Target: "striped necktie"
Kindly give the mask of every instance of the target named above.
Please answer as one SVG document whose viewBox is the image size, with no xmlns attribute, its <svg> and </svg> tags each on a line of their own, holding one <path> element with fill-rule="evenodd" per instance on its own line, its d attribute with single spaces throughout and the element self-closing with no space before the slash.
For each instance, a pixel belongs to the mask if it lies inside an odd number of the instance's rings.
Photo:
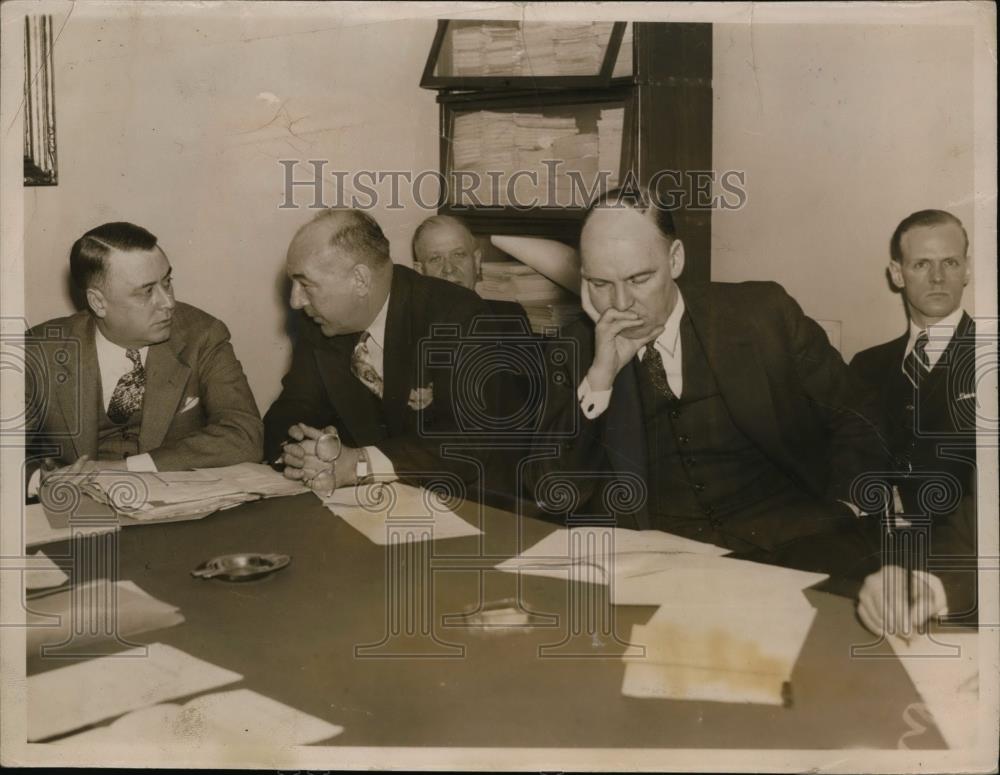
<svg viewBox="0 0 1000 775">
<path fill-rule="evenodd" d="M 930 365 L 926 350 L 929 338 L 926 331 L 921 331 L 917 338 L 909 355 L 904 359 L 903 368 L 904 372 L 914 387 L 918 387 L 922 379 L 930 370 Z"/>
<path fill-rule="evenodd" d="M 122 376 L 117 383 L 110 400 L 107 412 L 109 418 L 116 424 L 125 424 L 133 413 L 141 409 L 144 395 L 146 376 L 138 349 L 126 349 L 126 356 L 133 363 L 133 368 Z"/>
<path fill-rule="evenodd" d="M 353 351 L 351 362 L 351 372 L 357 378 L 374 394 L 380 398 L 383 398 L 383 379 L 378 373 L 374 365 L 368 343 L 371 339 L 370 332 L 364 331 Z"/>
</svg>

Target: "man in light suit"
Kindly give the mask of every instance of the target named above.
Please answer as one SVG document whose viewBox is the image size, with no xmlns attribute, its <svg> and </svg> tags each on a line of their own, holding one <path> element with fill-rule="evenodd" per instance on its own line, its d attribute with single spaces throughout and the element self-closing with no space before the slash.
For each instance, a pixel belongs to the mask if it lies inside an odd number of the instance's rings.
<svg viewBox="0 0 1000 775">
<path fill-rule="evenodd" d="M 476 316 L 487 313 L 483 301 L 470 290 L 392 263 L 387 239 L 373 218 L 360 210 L 325 210 L 297 231 L 287 253 L 286 271 L 292 282 L 291 307 L 304 312 L 288 372 L 283 379 L 281 393 L 265 415 L 265 450 L 268 460 L 278 460 L 288 478 L 302 479 L 320 494 L 375 478 L 386 482 L 399 478 L 417 483 L 438 472 L 449 472 L 468 482 L 476 479 L 475 467 L 444 454 L 442 443 L 460 438 L 461 417 L 457 414 L 454 379 L 463 370 L 461 340 Z M 433 362 L 421 357 L 421 342 L 441 331 L 447 328 Z"/>
<path fill-rule="evenodd" d="M 971 277 L 967 234 L 960 220 L 944 210 L 926 210 L 913 213 L 898 224 L 890 241 L 889 274 L 894 285 L 904 297 L 909 320 L 908 330 L 899 337 L 856 354 L 850 366 L 878 397 L 883 434 L 891 451 L 903 515 L 931 518 L 931 556 L 950 557 L 953 566 L 975 555 L 976 426 L 977 420 L 975 322 L 961 307 L 963 292 Z M 922 620 L 947 608 L 956 619 L 974 620 L 976 572 L 957 568 L 939 575 L 939 579 L 923 578 L 911 588 L 921 590 L 932 584 L 938 591 L 922 609 Z M 881 600 L 869 592 L 863 607 L 869 626 L 882 621 Z M 881 577 L 895 571 L 886 568 Z"/>
<path fill-rule="evenodd" d="M 620 527 L 653 528 L 720 545 L 751 558 L 860 576 L 877 553 L 863 511 L 853 500 L 852 483 L 859 474 L 884 466 L 882 448 L 860 388 L 822 330 L 778 284 L 766 282 L 677 286 L 686 256 L 670 215 L 643 190 L 615 190 L 598 199 L 587 214 L 581 237 L 583 306 L 596 325 L 582 324 L 575 336 L 579 343 L 578 372 L 552 376 L 550 394 L 551 411 L 539 443 L 559 453 L 528 470 L 535 497 L 544 508 L 555 481 L 569 478 L 578 489 L 578 513 L 612 514 Z"/>
<path fill-rule="evenodd" d="M 74 243 L 70 257 L 71 274 L 77 292 L 85 298 L 88 310 L 39 325 L 27 334 L 28 369 L 26 387 L 29 420 L 26 435 L 28 496 L 36 494 L 43 477 L 105 469 L 150 471 L 222 466 L 261 459 L 263 424 L 225 325 L 205 312 L 174 300 L 170 263 L 152 233 L 132 223 L 117 222 L 93 228 Z"/>
</svg>

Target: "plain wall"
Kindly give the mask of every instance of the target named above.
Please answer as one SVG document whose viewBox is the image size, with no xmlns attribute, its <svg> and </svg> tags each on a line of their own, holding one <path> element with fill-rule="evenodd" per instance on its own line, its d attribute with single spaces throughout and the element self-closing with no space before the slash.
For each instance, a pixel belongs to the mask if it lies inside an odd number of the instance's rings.
<svg viewBox="0 0 1000 775">
<path fill-rule="evenodd" d="M 238 16 L 225 9 L 197 15 L 190 6 L 183 13 L 100 20 L 72 17 L 55 44 L 59 185 L 25 189 L 26 310 L 31 324 L 73 311 L 68 291 L 68 254 L 73 241 L 90 228 L 109 220 L 135 221 L 157 235 L 174 268 L 177 298 L 212 312 L 230 327 L 234 344 L 262 413 L 277 395 L 290 353 L 283 265 L 286 248 L 296 229 L 312 216 L 312 190 L 297 189 L 295 198 L 303 209 L 278 209 L 284 198 L 284 172 L 277 159 L 298 159 L 297 179 L 311 176 L 308 159 L 328 159 L 326 170 L 438 169 L 437 110 L 434 93 L 417 87 L 436 27 L 433 20 L 357 24 L 323 17 Z M 410 264 L 410 236 L 426 214 L 403 196 L 404 210 L 373 210 L 389 239 L 397 262 Z M 331 177 L 326 203 L 335 196 Z"/>
<path fill-rule="evenodd" d="M 717 170 L 745 170 L 748 201 L 741 210 L 713 212 L 711 279 L 718 281 L 772 279 L 781 282 L 811 317 L 842 322 L 842 354 L 849 360 L 857 351 L 899 336 L 906 328 L 905 306 L 886 280 L 890 237 L 897 223 L 913 211 L 930 208 L 950 210 L 973 232 L 973 33 L 970 27 L 845 25 L 716 25 L 714 31 L 714 75 L 713 164 Z M 972 284 L 962 299 L 971 312 Z"/>
</svg>

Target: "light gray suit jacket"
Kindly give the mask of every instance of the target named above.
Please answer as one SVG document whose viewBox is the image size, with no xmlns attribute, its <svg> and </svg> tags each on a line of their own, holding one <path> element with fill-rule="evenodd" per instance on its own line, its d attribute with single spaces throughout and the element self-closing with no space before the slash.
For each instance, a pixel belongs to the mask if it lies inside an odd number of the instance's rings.
<svg viewBox="0 0 1000 775">
<path fill-rule="evenodd" d="M 149 453 L 159 471 L 228 465 L 262 459 L 263 428 L 258 410 L 239 361 L 235 357 L 227 327 L 221 321 L 192 306 L 178 302 L 174 312 L 171 335 L 168 341 L 150 346 L 146 361 L 146 383 L 139 440 L 139 453 Z M 26 475 L 28 479 L 44 457 L 52 457 L 63 466 L 86 454 L 96 460 L 98 445 L 98 420 L 103 401 L 95 341 L 96 321 L 88 311 L 52 320 L 31 329 L 25 339 L 26 377 Z"/>
</svg>

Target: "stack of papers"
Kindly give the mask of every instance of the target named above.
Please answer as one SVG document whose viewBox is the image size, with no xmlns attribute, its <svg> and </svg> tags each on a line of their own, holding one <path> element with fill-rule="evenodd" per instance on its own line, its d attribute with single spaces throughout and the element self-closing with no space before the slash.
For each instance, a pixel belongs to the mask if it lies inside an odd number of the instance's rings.
<svg viewBox="0 0 1000 775">
<path fill-rule="evenodd" d="M 539 305 L 564 303 L 573 299 L 568 292 L 559 285 L 525 264 L 517 261 L 483 262 L 481 270 L 483 279 L 476 284 L 476 290 L 483 298 L 495 300 L 516 301 L 525 304 L 534 304 Z"/>
<path fill-rule="evenodd" d="M 633 75 L 633 55 L 634 39 L 633 22 L 627 22 L 624 34 L 619 49 L 618 56 L 615 63 L 612 74 L 613 78 L 625 77 Z"/>
<path fill-rule="evenodd" d="M 307 491 L 300 483 L 286 479 L 279 473 L 262 464 L 245 463 L 235 466 L 174 472 L 130 472 L 100 471 L 84 487 L 93 498 L 112 507 L 120 515 L 142 522 L 197 518 L 259 498 L 292 495 Z"/>
<path fill-rule="evenodd" d="M 396 482 L 364 485 L 338 489 L 324 502 L 328 509 L 375 544 L 383 545 L 447 539 L 481 534 L 481 530 L 468 523 L 452 511 L 433 491 Z"/>
<path fill-rule="evenodd" d="M 63 734 L 158 702 L 204 691 L 241 680 L 243 676 L 196 658 L 168 645 L 157 643 L 152 645 L 51 670 L 27 678 L 28 740 L 32 742 Z"/>
<path fill-rule="evenodd" d="M 622 144 L 624 123 L 624 108 L 602 109 L 597 123 L 598 135 L 598 145 L 599 169 L 610 173 L 608 180 L 608 190 L 618 186 L 621 163 Z"/>
<path fill-rule="evenodd" d="M 344 728 L 301 712 L 246 688 L 200 696 L 182 705 L 171 703 L 159 704 L 126 714 L 108 726 L 90 730 L 59 740 L 61 744 L 102 746 L 142 741 L 143 745 L 157 746 L 167 750 L 176 748 L 199 749 L 221 746 L 244 751 L 248 749 L 275 749 L 320 742 L 340 734 Z"/>
<path fill-rule="evenodd" d="M 801 591 L 827 576 L 727 558 L 702 558 L 680 562 L 641 581 L 630 579 L 615 592 L 615 602 L 657 603 L 660 607 L 646 625 L 633 627 L 629 640 L 632 644 L 623 657 L 627 662 L 622 690 L 626 696 L 782 705 L 788 703 L 791 675 L 816 613 Z"/>
</svg>

